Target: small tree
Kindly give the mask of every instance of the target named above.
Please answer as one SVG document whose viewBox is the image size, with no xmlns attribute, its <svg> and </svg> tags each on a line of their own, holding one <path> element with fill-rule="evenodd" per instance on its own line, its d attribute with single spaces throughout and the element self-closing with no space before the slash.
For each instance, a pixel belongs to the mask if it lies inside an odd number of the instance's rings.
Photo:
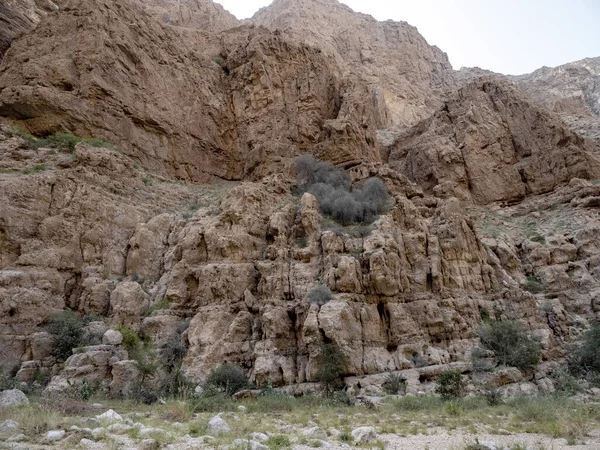
<svg viewBox="0 0 600 450">
<path fill-rule="evenodd" d="M 54 336 L 55 340 L 54 356 L 60 360 L 65 360 L 71 355 L 72 349 L 78 347 L 82 338 L 84 330 L 84 324 L 76 315 L 73 311 L 68 310 L 56 313 L 51 316 L 47 325 L 48 331 Z"/>
<path fill-rule="evenodd" d="M 538 364 L 541 356 L 541 346 L 539 342 L 526 334 L 518 323 L 510 321 L 499 321 L 482 326 L 479 331 L 480 342 L 483 347 L 493 352 L 501 365 L 516 367 L 520 369 L 526 369 L 534 366 Z"/>
<path fill-rule="evenodd" d="M 437 381 L 436 393 L 440 394 L 443 400 L 448 400 L 461 397 L 465 395 L 466 385 L 462 377 L 462 373 L 457 370 L 449 370 L 441 373 Z"/>
<path fill-rule="evenodd" d="M 327 397 L 331 398 L 336 390 L 342 386 L 341 378 L 344 372 L 344 367 L 346 363 L 346 357 L 341 349 L 335 343 L 323 343 L 319 345 L 319 351 L 316 360 L 318 368 L 314 378 L 323 385 L 324 391 Z"/>
<path fill-rule="evenodd" d="M 570 372 L 574 375 L 584 377 L 592 382 L 597 382 L 600 378 L 600 323 L 595 323 L 583 336 L 583 343 L 578 347 L 574 348 L 568 361 Z"/>
<path fill-rule="evenodd" d="M 248 381 L 241 367 L 233 364 L 226 364 L 217 368 L 210 373 L 206 381 L 205 385 L 207 388 L 216 390 L 230 396 L 243 389 L 249 385 Z"/>
</svg>

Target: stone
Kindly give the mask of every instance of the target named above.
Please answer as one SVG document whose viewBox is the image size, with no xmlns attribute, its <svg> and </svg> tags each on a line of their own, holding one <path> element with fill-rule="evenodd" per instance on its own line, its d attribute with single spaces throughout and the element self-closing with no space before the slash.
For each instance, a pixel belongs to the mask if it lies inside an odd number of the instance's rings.
<svg viewBox="0 0 600 450">
<path fill-rule="evenodd" d="M 21 391 L 17 389 L 13 389 L 0 392 L 0 409 L 17 406 L 24 405 L 29 403 L 27 396 Z"/>
<path fill-rule="evenodd" d="M 96 416 L 96 419 L 101 420 L 109 421 L 110 422 L 119 422 L 123 421 L 123 417 L 113 410 L 109 408 L 109 410 L 105 412 L 102 414 Z"/>
<path fill-rule="evenodd" d="M 270 448 L 266 446 L 255 440 L 239 439 L 235 439 L 232 444 L 237 447 L 238 447 L 250 450 L 267 450 Z"/>
<path fill-rule="evenodd" d="M 102 344 L 109 345 L 113 345 L 117 346 L 122 344 L 123 340 L 123 336 L 122 335 L 119 331 L 115 330 L 109 329 L 104 334 L 102 338 Z"/>
<path fill-rule="evenodd" d="M 354 429 L 351 433 L 354 443 L 359 444 L 367 444 L 376 442 L 378 438 L 376 431 L 373 427 L 361 427 Z"/>
<path fill-rule="evenodd" d="M 51 430 L 46 433 L 46 439 L 49 441 L 56 441 L 60 440 L 64 438 L 66 434 L 66 430 Z"/>
<path fill-rule="evenodd" d="M 264 442 L 268 440 L 269 438 L 266 434 L 259 432 L 252 432 L 250 435 L 251 438 L 256 441 L 260 442 Z"/>
<path fill-rule="evenodd" d="M 8 419 L 10 420 L 6 420 L 0 424 L 0 436 L 6 438 L 15 434 L 19 432 L 20 430 L 20 425 L 18 422 Z"/>
<path fill-rule="evenodd" d="M 7 439 L 7 442 L 22 442 L 27 440 L 27 438 L 24 434 L 20 433 L 12 435 Z"/>
<path fill-rule="evenodd" d="M 303 435 L 311 438 L 320 439 L 324 440 L 328 438 L 326 432 L 319 427 L 318 426 L 314 426 L 314 427 L 303 430 L 302 433 Z"/>
<path fill-rule="evenodd" d="M 161 447 L 160 446 L 159 442 L 154 439 L 144 439 L 139 443 L 138 448 L 140 450 L 157 450 Z"/>
<path fill-rule="evenodd" d="M 216 434 L 224 433 L 230 431 L 230 428 L 226 421 L 219 416 L 214 416 L 216 417 L 211 418 L 208 423 L 208 427 L 210 432 Z"/>
</svg>

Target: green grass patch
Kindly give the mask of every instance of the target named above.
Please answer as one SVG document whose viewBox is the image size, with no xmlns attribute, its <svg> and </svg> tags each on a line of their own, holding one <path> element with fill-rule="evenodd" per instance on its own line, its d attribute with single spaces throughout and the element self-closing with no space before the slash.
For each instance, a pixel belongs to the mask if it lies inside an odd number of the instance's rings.
<svg viewBox="0 0 600 450">
<path fill-rule="evenodd" d="M 80 142 L 84 142 L 94 147 L 108 148 L 116 151 L 116 147 L 110 143 L 100 138 L 87 138 L 74 135 L 69 132 L 59 132 L 43 137 L 38 138 L 17 128 L 12 129 L 15 133 L 26 141 L 28 147 L 32 149 L 38 149 L 44 147 L 56 148 L 70 152 L 74 152 L 76 144 Z"/>
</svg>

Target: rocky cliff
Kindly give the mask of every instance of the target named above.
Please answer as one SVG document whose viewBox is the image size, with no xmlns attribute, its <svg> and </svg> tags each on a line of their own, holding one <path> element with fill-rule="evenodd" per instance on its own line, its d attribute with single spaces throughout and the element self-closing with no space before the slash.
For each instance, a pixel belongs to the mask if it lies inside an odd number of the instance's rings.
<svg viewBox="0 0 600 450">
<path fill-rule="evenodd" d="M 114 384 L 136 373 L 117 341 L 77 350 L 62 373 L 52 352 L 52 338 L 43 326 L 55 311 L 68 310 L 104 318 L 97 328 L 125 325 L 148 336 L 159 348 L 175 337 L 187 346 L 183 366 L 187 377 L 198 382 L 224 361 L 239 364 L 257 385 L 301 385 L 314 380 L 319 344 L 333 341 L 348 357 L 345 372 L 352 389 L 381 389 L 381 373 L 401 370 L 414 392 L 431 388 L 429 382 L 447 366 L 467 371 L 479 324 L 486 315 L 519 321 L 543 343 L 543 364 L 520 379 L 529 391 L 553 390 L 548 375 L 561 364 L 567 344 L 598 315 L 600 228 L 596 211 L 600 190 L 592 181 L 600 177 L 598 145 L 576 132 L 551 104 L 541 105 L 516 84 L 495 75 L 464 83 L 440 50 L 429 46 L 410 24 L 390 22 L 380 23 L 331 0 L 276 1 L 244 25 L 209 1 L 69 0 L 11 45 L 0 67 L 0 282 L 0 363 L 6 367 L 21 366 L 23 380 L 34 366 L 54 371 L 51 391 L 99 374 Z M 355 187 L 373 175 L 383 180 L 394 201 L 373 224 L 341 227 L 322 215 L 314 195 L 296 195 L 294 157 L 307 152 L 347 170 Z M 64 131 L 110 141 L 115 146 L 99 149 L 97 140 L 79 143 L 73 150 L 35 144 L 23 130 L 41 137 Z M 306 300 L 311 289 L 326 286 L 333 297 L 322 304 Z"/>
</svg>

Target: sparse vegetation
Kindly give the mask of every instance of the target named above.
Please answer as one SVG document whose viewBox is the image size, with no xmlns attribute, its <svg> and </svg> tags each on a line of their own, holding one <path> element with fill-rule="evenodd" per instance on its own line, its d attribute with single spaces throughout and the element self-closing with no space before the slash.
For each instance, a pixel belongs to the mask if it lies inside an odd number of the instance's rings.
<svg viewBox="0 0 600 450">
<path fill-rule="evenodd" d="M 23 174 L 27 175 L 28 174 L 32 174 L 42 172 L 46 170 L 47 169 L 45 165 L 43 164 L 36 164 L 34 166 L 23 170 L 22 173 Z"/>
<path fill-rule="evenodd" d="M 309 192 L 315 196 L 319 202 L 322 213 L 328 215 L 342 225 L 349 225 L 353 223 L 370 223 L 387 208 L 390 198 L 386 188 L 381 179 L 377 178 L 370 178 L 366 180 L 361 188 L 351 189 L 351 179 L 347 173 L 329 163 L 319 161 L 311 155 L 306 154 L 299 156 L 296 160 L 297 177 L 300 190 Z"/>
<path fill-rule="evenodd" d="M 528 275 L 527 278 L 526 285 L 525 283 L 524 289 L 534 294 L 542 292 L 544 289 L 544 287 L 539 278 L 538 278 L 534 275 Z"/>
<path fill-rule="evenodd" d="M 108 142 L 98 138 L 86 138 L 74 135 L 69 132 L 58 132 L 44 137 L 38 138 L 15 127 L 13 131 L 27 142 L 27 145 L 32 149 L 37 149 L 45 147 L 55 148 L 68 151 L 73 152 L 77 143 L 82 142 L 88 143 L 90 146 L 114 149 L 116 148 Z"/>
<path fill-rule="evenodd" d="M 498 360 L 499 364 L 507 366 L 516 367 L 522 370 L 533 367 L 538 364 L 541 356 L 541 347 L 539 342 L 526 334 L 518 323 L 510 321 L 497 321 L 490 324 L 484 324 L 479 331 L 480 342 L 483 348 L 493 351 L 495 356 Z"/>
</svg>

